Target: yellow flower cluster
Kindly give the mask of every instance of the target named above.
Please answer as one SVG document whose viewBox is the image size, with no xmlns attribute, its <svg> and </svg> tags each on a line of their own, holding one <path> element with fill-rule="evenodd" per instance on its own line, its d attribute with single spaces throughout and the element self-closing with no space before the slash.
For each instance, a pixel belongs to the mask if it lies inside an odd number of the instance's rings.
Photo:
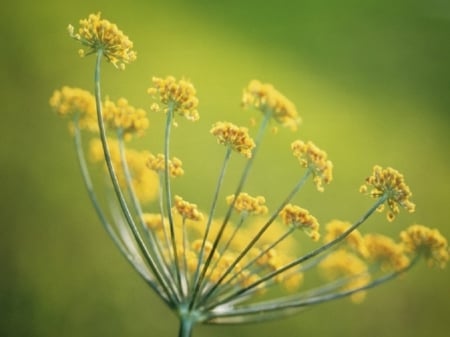
<svg viewBox="0 0 450 337">
<path fill-rule="evenodd" d="M 278 122 L 284 126 L 288 127 L 293 131 L 297 130 L 300 119 L 295 106 L 292 102 L 279 92 L 270 84 L 261 83 L 259 80 L 252 80 L 244 90 L 243 92 L 242 103 L 244 107 L 253 107 L 263 112 L 264 114 L 268 114 Z"/>
<path fill-rule="evenodd" d="M 313 241 L 318 241 L 320 237 L 319 228 L 319 224 L 316 218 L 310 214 L 307 210 L 295 205 L 287 204 L 282 210 L 279 214 L 283 221 L 286 225 L 290 225 L 300 229 L 304 230 L 307 235 L 310 236 Z"/>
<path fill-rule="evenodd" d="M 228 146 L 235 151 L 243 155 L 249 159 L 252 155 L 252 151 L 255 146 L 253 139 L 249 136 L 247 128 L 243 127 L 238 127 L 232 123 L 226 122 L 216 122 L 210 131 L 213 135 L 217 137 L 218 143 L 223 145 Z"/>
<path fill-rule="evenodd" d="M 150 153 L 147 159 L 146 164 L 149 169 L 154 171 L 158 173 L 163 173 L 165 169 L 165 155 L 161 154 L 154 155 Z M 168 161 L 169 165 L 169 173 L 171 177 L 178 177 L 183 175 L 184 171 L 182 167 L 182 161 L 175 157 Z"/>
<path fill-rule="evenodd" d="M 444 267 L 450 258 L 448 244 L 446 239 L 438 230 L 429 228 L 422 225 L 413 225 L 400 233 L 401 242 L 396 242 L 389 237 L 381 234 L 370 233 L 362 236 L 358 230 L 353 230 L 344 240 L 345 244 L 342 249 L 355 254 L 370 264 L 378 264 L 382 271 L 401 271 L 408 267 L 410 263 L 411 257 L 417 254 L 424 256 L 430 266 L 438 265 L 436 266 Z M 326 225 L 326 233 L 324 239 L 324 243 L 328 243 L 337 238 L 350 228 L 350 223 L 337 220 L 334 220 Z"/>
<path fill-rule="evenodd" d="M 142 203 L 149 202 L 155 200 L 158 192 L 158 188 L 159 184 L 157 175 L 153 172 L 147 169 L 146 164 L 146 160 L 149 155 L 148 151 L 139 151 L 127 148 L 126 153 L 126 163 L 129 169 L 131 176 L 131 180 L 132 186 L 137 197 Z M 126 189 L 126 179 L 123 167 L 124 163 L 122 162 L 118 142 L 110 139 L 108 141 L 112 162 L 118 177 L 119 182 L 122 187 Z M 90 156 L 93 162 L 104 163 L 104 154 L 102 144 L 100 139 L 93 139 L 90 144 Z"/>
<path fill-rule="evenodd" d="M 152 77 L 153 87 L 148 89 L 148 93 L 155 98 L 158 96 L 161 103 L 167 107 L 163 110 L 166 112 L 170 109 L 175 113 L 175 112 L 189 120 L 196 121 L 200 118 L 197 109 L 199 101 L 196 95 L 196 90 L 191 82 L 183 79 L 177 81 L 172 75 L 165 78 Z M 154 104 L 151 110 L 158 110 L 159 106 Z"/>
<path fill-rule="evenodd" d="M 203 213 L 199 212 L 196 204 L 189 203 L 179 196 L 175 196 L 174 201 L 174 209 L 184 218 L 182 219 L 187 219 L 195 221 L 199 221 L 203 220 Z"/>
<path fill-rule="evenodd" d="M 394 270 L 398 271 L 403 269 L 409 265 L 409 258 L 407 257 L 402 245 L 388 237 L 380 234 L 367 234 L 363 236 L 361 234 L 358 230 L 353 230 L 345 239 L 345 245 L 342 249 L 355 254 L 367 262 L 378 264 L 380 268 L 384 271 Z M 326 225 L 326 234 L 324 240 L 325 243 L 330 242 L 341 235 L 351 227 L 350 223 L 338 220 L 333 220 Z"/>
<path fill-rule="evenodd" d="M 371 278 L 367 270 L 367 266 L 364 261 L 352 253 L 342 249 L 340 249 L 329 254 L 319 265 L 325 276 L 331 280 L 342 278 L 340 277 L 348 278 L 348 282 L 345 283 L 342 288 L 344 290 L 352 290 L 366 285 L 370 282 Z M 364 299 L 366 294 L 363 290 L 359 292 L 355 293 L 351 296 L 352 301 L 359 303 Z"/>
<path fill-rule="evenodd" d="M 149 125 L 149 121 L 144 110 L 139 108 L 136 108 L 129 104 L 125 98 L 119 98 L 116 103 L 107 98 L 104 104 L 103 115 L 104 113 L 104 120 L 110 128 L 121 131 L 126 139 L 130 139 L 133 134 L 142 135 Z"/>
<path fill-rule="evenodd" d="M 351 223 L 339 220 L 331 220 L 325 227 L 326 233 L 324 237 L 324 243 L 328 243 L 334 240 L 340 236 L 351 227 Z M 361 233 L 356 229 L 348 234 L 345 239 L 346 246 L 350 248 L 350 250 L 364 257 L 368 256 L 368 252 L 364 242 L 364 239 Z"/>
<path fill-rule="evenodd" d="M 329 184 L 332 179 L 332 170 L 333 166 L 331 161 L 327 159 L 327 153 L 319 148 L 314 144 L 310 140 L 306 143 L 300 140 L 296 140 L 291 144 L 291 148 L 295 157 L 299 160 L 301 166 L 309 169 L 312 171 L 314 182 L 318 191 L 324 191 L 323 184 Z"/>
<path fill-rule="evenodd" d="M 267 213 L 269 209 L 265 205 L 265 198 L 262 196 L 253 197 L 246 193 L 240 193 L 235 201 L 235 195 L 231 195 L 226 198 L 226 202 L 230 205 L 234 202 L 233 206 L 236 211 L 240 213 L 258 215 L 262 215 Z"/>
<path fill-rule="evenodd" d="M 409 265 L 409 259 L 406 255 L 402 245 L 396 242 L 389 237 L 379 234 L 368 234 L 364 236 L 365 246 L 368 252 L 368 260 L 371 262 L 378 263 L 383 271 L 395 270 L 399 271 L 405 268 Z"/>
<path fill-rule="evenodd" d="M 405 183 L 403 175 L 396 170 L 390 167 L 386 168 L 377 165 L 374 166 L 372 175 L 367 178 L 365 184 L 361 186 L 360 191 L 367 194 L 369 186 L 373 187 L 368 194 L 373 198 L 387 197 L 387 203 L 389 210 L 387 213 L 387 218 L 389 221 L 393 221 L 399 212 L 398 204 L 411 213 L 415 211 L 415 204 L 410 201 L 412 194 L 409 188 Z"/>
<path fill-rule="evenodd" d="M 55 90 L 49 101 L 50 105 L 59 116 L 66 117 L 77 117 L 80 128 L 92 131 L 98 130 L 95 101 L 94 96 L 89 92 L 83 89 L 64 86 L 59 90 Z"/>
<path fill-rule="evenodd" d="M 133 44 L 125 34 L 114 24 L 105 19 L 101 19 L 101 13 L 92 14 L 86 19 L 79 20 L 80 26 L 76 34 L 75 29 L 72 25 L 68 25 L 68 30 L 71 37 L 77 40 L 87 47 L 89 47 L 87 51 L 81 49 L 79 52 L 80 56 L 88 55 L 100 51 L 106 58 L 110 62 L 117 68 L 124 69 L 126 64 L 130 63 L 136 59 L 136 52 L 132 50 Z"/>
<path fill-rule="evenodd" d="M 408 253 L 414 253 L 423 254 L 429 266 L 433 266 L 437 265 L 439 267 L 444 268 L 449 259 L 449 249 L 447 239 L 436 229 L 431 229 L 422 225 L 415 224 L 400 233 L 401 240 L 405 248 Z"/>
<path fill-rule="evenodd" d="M 162 214 L 152 213 L 143 213 L 142 216 L 143 221 L 145 225 L 148 229 L 153 230 L 156 232 L 162 231 L 164 228 L 163 223 L 163 219 L 161 215 Z"/>
</svg>

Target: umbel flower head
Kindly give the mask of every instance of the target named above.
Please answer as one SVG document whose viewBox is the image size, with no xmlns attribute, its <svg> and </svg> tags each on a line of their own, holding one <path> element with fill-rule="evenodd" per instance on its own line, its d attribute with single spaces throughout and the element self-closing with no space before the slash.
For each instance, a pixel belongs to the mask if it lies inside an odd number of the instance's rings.
<svg viewBox="0 0 450 337">
<path fill-rule="evenodd" d="M 154 152 L 132 150 L 127 140 L 132 140 L 132 135 L 143 135 L 150 125 L 144 110 L 135 108 L 123 97 L 116 102 L 102 98 L 100 76 L 101 57 L 105 57 L 114 64 L 124 64 L 134 58 L 128 38 L 113 24 L 101 19 L 99 13 L 81 21 L 80 32 L 72 35 L 90 48 L 89 52 L 97 54 L 94 95 L 82 89 L 64 87 L 53 94 L 50 104 L 57 114 L 71 119 L 77 157 L 88 193 L 102 224 L 123 255 L 161 299 L 175 312 L 180 321 L 179 337 L 190 336 L 194 325 L 199 323 L 218 324 L 255 322 L 287 316 L 320 303 L 348 296 L 355 302 L 363 301 L 369 289 L 392 279 L 408 270 L 422 257 L 431 265 L 444 266 L 449 258 L 447 240 L 436 230 L 420 225 L 414 225 L 403 230 L 398 241 L 379 233 L 363 233 L 360 226 L 386 203 L 389 207 L 388 220 L 393 221 L 401 206 L 410 212 L 414 211 L 410 190 L 399 172 L 391 168 L 374 167 L 362 190 L 374 198 L 373 204 L 353 221 L 331 220 L 322 230 L 318 219 L 296 199 L 309 179 L 320 192 L 332 179 L 332 164 L 326 152 L 311 142 L 295 140 L 290 149 L 302 168 L 301 173 L 283 199 L 270 205 L 262 195 L 253 195 L 244 190 L 249 176 L 258 172 L 254 165 L 268 122 L 272 119 L 289 128 L 296 129 L 299 119 L 294 104 L 271 85 L 252 80 L 244 90 L 241 102 L 264 113 L 256 138 L 252 138 L 247 128 L 227 122 L 216 122 L 210 130 L 219 145 L 215 151 L 224 151 L 224 158 L 215 184 L 195 178 L 198 188 L 212 195 L 209 205 L 191 202 L 199 195 L 198 190 L 173 191 L 172 179 L 184 179 L 185 174 L 181 159 L 171 155 L 171 132 L 176 115 L 191 121 L 199 120 L 197 92 L 190 81 L 169 76 L 165 78 L 154 77 L 149 92 L 153 100 L 149 104 L 153 113 L 164 111 L 166 120 L 162 150 Z M 90 155 L 92 161 L 104 163 L 109 177 L 108 188 L 100 187 L 91 179 L 92 169 L 85 157 L 84 137 L 92 137 Z M 235 154 L 242 155 L 245 161 L 233 193 L 225 197 L 224 187 L 231 188 L 227 169 Z M 301 252 L 297 247 L 305 240 L 310 240 L 313 249 Z M 85 126 L 95 120 L 98 125 L 95 129 Z M 265 167 L 264 174 L 270 177 L 270 167 Z M 205 162 L 211 158 L 205 153 Z M 103 191 L 107 197 L 97 195 Z"/>
<path fill-rule="evenodd" d="M 85 46 L 87 47 L 87 50 L 82 49 L 78 50 L 81 57 L 101 51 L 105 58 L 117 68 L 124 69 L 126 64 L 130 63 L 136 59 L 136 53 L 133 49 L 133 44 L 125 34 L 114 24 L 105 19 L 101 19 L 101 14 L 100 12 L 96 14 L 90 14 L 88 18 L 80 20 L 80 27 L 76 32 L 75 29 L 72 25 L 68 25 L 68 30 L 71 37 L 79 41 Z"/>
</svg>

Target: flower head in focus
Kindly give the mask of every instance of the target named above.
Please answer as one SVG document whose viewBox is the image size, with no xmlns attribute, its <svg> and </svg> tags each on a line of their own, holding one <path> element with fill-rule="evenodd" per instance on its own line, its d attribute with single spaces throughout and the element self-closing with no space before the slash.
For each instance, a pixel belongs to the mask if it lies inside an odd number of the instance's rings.
<svg viewBox="0 0 450 337">
<path fill-rule="evenodd" d="M 249 136 L 247 128 L 243 127 L 239 127 L 231 123 L 227 122 L 216 122 L 210 131 L 213 135 L 217 137 L 218 143 L 223 145 L 228 146 L 233 150 L 243 155 L 248 158 L 250 158 L 252 154 L 252 150 L 255 146 L 253 139 Z"/>
<path fill-rule="evenodd" d="M 187 120 L 196 121 L 200 118 L 197 110 L 198 106 L 198 99 L 196 95 L 196 90 L 192 83 L 183 79 L 177 81 L 172 75 L 165 78 L 153 77 L 152 81 L 154 85 L 148 89 L 148 93 L 155 98 L 159 99 L 160 103 L 165 107 L 164 112 L 171 110 L 181 116 L 184 116 Z M 156 105 L 153 105 L 153 110 L 159 110 L 160 106 L 156 103 Z"/>
<path fill-rule="evenodd" d="M 372 198 L 378 198 L 385 197 L 389 210 L 387 213 L 387 219 L 392 222 L 400 211 L 399 205 L 406 210 L 411 213 L 415 211 L 415 204 L 410 199 L 412 195 L 409 186 L 405 183 L 403 175 L 396 170 L 390 167 L 386 168 L 383 168 L 375 164 L 372 175 L 367 178 L 365 184 L 361 186 L 360 190 L 363 194 L 368 192 Z M 378 210 L 383 210 L 383 207 Z M 370 191 L 367 190 L 371 187 Z"/>
<path fill-rule="evenodd" d="M 320 149 L 314 144 L 310 141 L 306 143 L 300 140 L 296 140 L 291 144 L 291 148 L 295 157 L 299 160 L 301 166 L 309 169 L 312 173 L 314 178 L 313 179 L 317 189 L 320 191 L 324 191 L 323 184 L 329 184 L 332 179 L 332 163 L 329 159 L 328 161 L 326 152 Z"/>
<path fill-rule="evenodd" d="M 79 21 L 80 26 L 77 32 L 72 25 L 68 25 L 68 30 L 71 37 L 77 40 L 87 47 L 87 50 L 80 49 L 79 52 L 80 56 L 86 56 L 101 51 L 108 61 L 112 63 L 117 68 L 124 69 L 126 64 L 130 63 L 136 59 L 136 53 L 133 49 L 133 43 L 129 39 L 116 25 L 105 19 L 101 19 L 101 13 L 91 14 L 87 19 L 83 19 Z"/>
</svg>

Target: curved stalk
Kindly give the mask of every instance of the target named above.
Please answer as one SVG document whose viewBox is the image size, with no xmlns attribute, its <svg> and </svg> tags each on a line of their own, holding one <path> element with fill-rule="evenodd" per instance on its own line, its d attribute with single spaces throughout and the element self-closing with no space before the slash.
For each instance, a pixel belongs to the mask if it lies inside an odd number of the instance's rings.
<svg viewBox="0 0 450 337">
<path fill-rule="evenodd" d="M 298 309 L 317 304 L 349 296 L 361 291 L 370 289 L 382 284 L 404 273 L 414 266 L 418 260 L 417 256 L 410 264 L 403 269 L 386 274 L 375 279 L 371 282 L 363 286 L 335 293 L 331 293 L 304 298 L 302 297 L 288 301 L 280 302 L 275 301 L 271 302 L 257 304 L 242 308 L 234 308 L 225 312 L 212 314 L 205 323 L 226 323 L 227 318 L 239 317 L 241 322 L 247 322 L 265 320 L 263 319 L 282 317 L 294 312 Z M 235 319 L 230 319 L 231 324 L 235 322 Z"/>
<path fill-rule="evenodd" d="M 123 136 L 123 132 L 118 131 L 117 135 L 118 139 L 119 153 L 128 193 L 137 215 L 142 228 L 145 228 L 142 208 L 140 202 L 137 197 L 132 182 L 132 177 L 126 158 L 126 153 Z M 159 240 L 157 240 L 151 230 L 147 230 L 148 235 L 147 242 L 151 251 L 155 256 L 155 260 L 158 264 L 157 267 L 163 272 L 162 276 L 164 276 L 169 288 L 173 294 L 174 297 L 181 297 L 173 287 L 173 280 L 168 268 L 168 264 L 163 256 L 161 245 Z"/>
<path fill-rule="evenodd" d="M 142 252 L 145 259 L 159 284 L 160 284 L 164 291 L 166 296 L 173 300 L 175 300 L 164 281 L 160 272 L 157 268 L 152 256 L 149 253 L 138 230 L 127 204 L 124 196 L 121 190 L 115 170 L 112 163 L 109 147 L 106 137 L 106 131 L 103 119 L 101 96 L 100 74 L 101 62 L 103 56 L 103 52 L 100 48 L 97 52 L 94 80 L 95 82 L 95 97 L 98 123 L 101 140 L 106 163 L 113 187 L 126 220 L 140 249 Z"/>
</svg>

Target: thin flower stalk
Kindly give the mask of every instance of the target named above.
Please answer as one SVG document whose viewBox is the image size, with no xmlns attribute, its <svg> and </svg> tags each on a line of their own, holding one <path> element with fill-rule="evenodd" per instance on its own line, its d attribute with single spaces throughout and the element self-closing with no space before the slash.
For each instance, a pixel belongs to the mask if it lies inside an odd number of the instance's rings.
<svg viewBox="0 0 450 337">
<path fill-rule="evenodd" d="M 228 268 L 223 274 L 220 278 L 206 293 L 203 298 L 202 304 L 212 295 L 216 288 L 220 286 L 223 281 L 233 269 L 247 254 L 251 248 L 255 245 L 258 240 L 264 233 L 278 216 L 281 211 L 284 207 L 298 192 L 305 183 L 312 172 L 308 170 L 304 175 L 298 182 L 293 189 L 286 198 L 280 205 L 276 211 L 274 212 L 266 223 L 256 234 L 252 239 L 248 245 L 242 250 L 235 260 Z"/>
<path fill-rule="evenodd" d="M 106 136 L 106 130 L 103 121 L 102 104 L 101 97 L 100 74 L 101 62 L 103 55 L 102 49 L 98 49 L 97 53 L 94 80 L 95 86 L 95 95 L 97 114 L 97 118 L 99 127 L 100 137 L 104 151 L 105 159 L 112 183 L 119 202 L 126 220 L 130 227 L 136 241 L 156 278 L 161 285 L 167 297 L 171 297 L 171 293 L 163 279 L 161 273 L 157 268 L 153 256 L 151 256 L 138 230 L 135 222 L 132 216 L 120 187 L 117 176 L 113 167 L 109 148 Z"/>
<path fill-rule="evenodd" d="M 124 144 L 123 133 L 120 129 L 117 134 L 121 162 L 124 173 L 126 185 L 132 206 L 134 207 L 140 226 L 145 230 L 145 222 L 144 215 L 141 204 L 138 199 L 134 190 L 132 182 L 132 178 L 126 158 L 125 148 Z M 177 290 L 170 286 L 172 283 L 173 277 L 170 273 L 167 267 L 168 263 L 161 254 L 162 250 L 160 243 L 155 237 L 152 231 L 146 230 L 147 234 L 148 242 L 147 246 L 151 255 L 155 257 L 156 267 L 162 271 L 162 275 L 165 279 L 170 288 L 171 292 L 176 296 Z"/>
<path fill-rule="evenodd" d="M 229 206 L 219 231 L 213 244 L 213 246 L 209 254 L 201 271 L 199 271 L 200 275 L 196 283 L 196 287 L 194 288 L 191 305 L 191 310 L 196 303 L 198 293 L 203 285 L 204 279 L 209 266 L 226 227 L 233 211 L 234 204 L 234 200 Z M 242 190 L 250 172 L 254 159 L 259 148 L 264 134 L 267 128 L 270 118 L 269 114 L 265 114 L 258 131 L 257 135 L 255 139 L 255 145 L 252 152 L 252 155 L 247 162 L 245 166 L 234 195 L 239 195 L 242 191 Z"/>
<path fill-rule="evenodd" d="M 198 265 L 195 272 L 194 279 L 194 284 L 199 284 L 199 279 L 200 267 L 203 262 L 205 250 L 205 245 L 210 233 L 211 225 L 215 212 L 220 191 L 225 177 L 225 173 L 232 154 L 232 148 L 227 146 L 226 150 L 225 155 L 220 171 L 219 177 L 215 188 L 208 218 L 205 231 L 203 237 L 198 259 Z M 193 294 L 199 291 L 194 289 Z"/>
<path fill-rule="evenodd" d="M 164 157 L 165 163 L 164 170 L 164 184 L 165 200 L 168 219 L 170 232 L 170 239 L 172 244 L 172 248 L 174 260 L 174 265 L 177 266 L 179 265 L 179 258 L 176 245 L 176 240 L 175 236 L 174 223 L 172 211 L 172 200 L 170 179 L 169 170 L 169 163 L 170 141 L 171 130 L 174 107 L 174 103 L 170 102 L 169 101 L 166 122 L 164 142 Z M 179 286 L 181 289 L 181 275 L 179 269 L 175 267 L 176 277 Z"/>
<path fill-rule="evenodd" d="M 95 189 L 90 176 L 88 166 L 84 154 L 80 129 L 79 129 L 77 120 L 75 118 L 74 123 L 74 139 L 78 161 L 85 186 L 88 192 L 88 194 L 99 218 L 106 231 L 120 251 L 129 262 L 134 267 L 166 304 L 170 306 L 172 301 L 163 291 L 163 289 L 157 281 L 146 269 L 139 261 L 138 257 L 127 249 L 118 236 L 110 223 L 101 207 L 95 192 Z"/>
<path fill-rule="evenodd" d="M 330 249 L 335 245 L 339 243 L 347 237 L 352 231 L 356 229 L 368 219 L 386 199 L 386 197 L 378 200 L 363 216 L 344 232 L 339 236 L 333 240 L 312 251 L 307 254 L 302 256 L 283 266 L 265 276 L 262 277 L 257 281 L 253 283 L 246 287 L 242 288 L 235 292 L 229 295 L 225 298 L 218 302 L 215 302 L 211 305 L 207 306 L 207 309 L 211 309 L 228 301 L 233 300 L 233 298 L 238 297 L 255 288 L 259 286 L 265 282 L 290 269 Z"/>
</svg>

